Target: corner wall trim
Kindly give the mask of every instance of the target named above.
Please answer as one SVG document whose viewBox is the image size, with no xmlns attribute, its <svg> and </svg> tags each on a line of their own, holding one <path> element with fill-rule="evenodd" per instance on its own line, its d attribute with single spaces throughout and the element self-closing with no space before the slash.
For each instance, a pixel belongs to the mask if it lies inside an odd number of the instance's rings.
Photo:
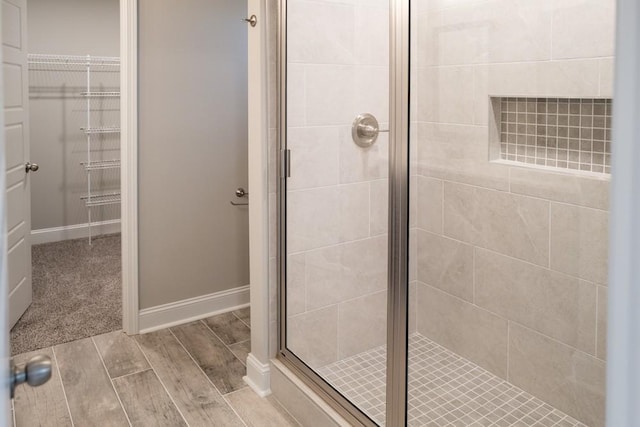
<svg viewBox="0 0 640 427">
<path fill-rule="evenodd" d="M 261 363 L 251 352 L 247 358 L 246 362 L 247 370 L 247 375 L 243 379 L 255 393 L 261 397 L 265 397 L 271 394 L 270 383 L 270 365 Z"/>
<path fill-rule="evenodd" d="M 182 324 L 245 307 L 249 305 L 249 293 L 250 285 L 240 287 L 202 296 L 140 310 L 139 320 L 138 322 L 141 334 L 150 332 Z"/>
<path fill-rule="evenodd" d="M 34 230 L 31 231 L 31 241 L 32 245 L 62 241 L 67 240 L 85 238 L 89 236 L 89 225 L 85 223 L 83 224 L 77 224 L 66 226 L 56 227 Z M 111 220 L 93 223 L 92 226 L 98 231 L 93 233 L 94 235 L 119 233 L 121 228 L 121 222 L 119 218 L 115 220 Z"/>
<path fill-rule="evenodd" d="M 139 300 L 138 277 L 139 273 L 138 258 L 138 122 L 138 74 L 137 69 L 138 47 L 138 0 L 120 0 L 120 36 L 121 70 L 120 76 L 121 106 L 121 214 L 122 264 L 122 293 L 123 327 L 124 331 L 129 334 L 137 334 L 139 330 Z"/>
</svg>

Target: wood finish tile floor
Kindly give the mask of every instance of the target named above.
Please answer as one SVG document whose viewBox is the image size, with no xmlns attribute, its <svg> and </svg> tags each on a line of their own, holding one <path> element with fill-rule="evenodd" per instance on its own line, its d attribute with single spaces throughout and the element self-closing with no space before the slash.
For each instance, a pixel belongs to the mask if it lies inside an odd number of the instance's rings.
<svg viewBox="0 0 640 427">
<path fill-rule="evenodd" d="M 43 386 L 34 388 L 22 386 L 17 389 L 13 404 L 14 426 L 246 426 L 300 426 L 273 397 L 261 398 L 248 388 L 242 379 L 246 371 L 244 363 L 250 348 L 249 309 L 247 308 L 187 324 L 133 337 L 118 331 L 70 342 L 15 356 L 16 363 L 24 363 L 35 354 L 47 354 L 55 364 L 51 380 Z"/>
</svg>

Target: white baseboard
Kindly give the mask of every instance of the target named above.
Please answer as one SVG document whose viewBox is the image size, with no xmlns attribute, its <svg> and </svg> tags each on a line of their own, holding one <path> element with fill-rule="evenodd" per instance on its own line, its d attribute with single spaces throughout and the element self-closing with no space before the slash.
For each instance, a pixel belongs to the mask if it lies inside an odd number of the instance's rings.
<svg viewBox="0 0 640 427">
<path fill-rule="evenodd" d="M 247 358 L 246 364 L 247 368 L 247 375 L 243 378 L 253 391 L 261 397 L 265 397 L 271 394 L 270 383 L 270 365 L 261 363 L 254 355 L 250 353 Z"/>
<path fill-rule="evenodd" d="M 245 307 L 249 305 L 249 293 L 250 285 L 240 287 L 215 293 L 149 308 L 140 310 L 139 317 L 139 329 L 141 334 L 150 332 L 182 324 Z"/>
<path fill-rule="evenodd" d="M 89 228 L 88 223 L 57 227 L 35 230 L 31 230 L 31 244 L 34 245 L 73 239 L 88 238 L 89 234 Z M 120 232 L 120 219 L 92 223 L 92 234 L 95 236 L 103 234 L 111 234 Z"/>
</svg>

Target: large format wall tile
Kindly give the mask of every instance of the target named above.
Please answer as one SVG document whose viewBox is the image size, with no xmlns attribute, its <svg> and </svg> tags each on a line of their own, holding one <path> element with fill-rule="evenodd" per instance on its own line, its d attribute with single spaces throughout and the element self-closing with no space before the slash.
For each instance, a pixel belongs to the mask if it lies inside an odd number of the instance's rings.
<svg viewBox="0 0 640 427">
<path fill-rule="evenodd" d="M 355 34 L 354 28 L 355 12 L 353 5 L 341 4 L 337 2 L 323 2 L 300 0 L 289 3 L 287 24 L 288 60 L 292 62 L 342 64 L 350 64 L 354 62 Z"/>
<path fill-rule="evenodd" d="M 288 193 L 288 216 L 287 239 L 289 253 L 297 252 L 364 238 L 369 235 L 369 183 L 362 183 L 340 186 L 296 191 Z"/>
<path fill-rule="evenodd" d="M 553 17 L 552 53 L 554 59 L 600 57 L 613 56 L 614 52 L 615 22 L 615 2 L 608 0 L 576 0 L 555 2 Z"/>
<path fill-rule="evenodd" d="M 487 69 L 486 93 L 496 96 L 573 97 L 593 97 L 599 94 L 600 71 L 598 59 L 547 61 L 541 62 L 520 62 L 496 64 L 490 64 Z"/>
<path fill-rule="evenodd" d="M 605 389 L 605 363 L 578 350 L 560 343 L 514 323 L 510 323 L 509 340 L 509 379 L 512 383 L 533 394 L 542 398 L 557 408 L 590 426 L 597 427 L 604 426 Z"/>
<path fill-rule="evenodd" d="M 552 203 L 551 208 L 551 268 L 587 280 L 601 284 L 607 284 L 608 262 L 608 212 L 562 204 Z"/>
<path fill-rule="evenodd" d="M 475 292 L 476 304 L 506 318 L 517 322 L 591 354 L 595 354 L 596 318 L 596 286 L 572 277 L 481 249 L 476 249 L 475 268 Z"/>
<path fill-rule="evenodd" d="M 608 289 L 602 286 L 598 286 L 598 304 L 597 333 L 597 349 L 596 354 L 598 358 L 606 360 L 607 348 L 607 336 L 608 296 Z"/>
<path fill-rule="evenodd" d="M 417 248 L 418 256 L 418 281 L 435 287 L 473 303 L 473 246 L 441 236 L 420 230 L 418 230 L 418 244 Z"/>
<path fill-rule="evenodd" d="M 291 176 L 287 183 L 287 189 L 292 190 L 334 185 L 338 185 L 338 135 L 339 129 L 335 127 L 307 127 L 303 128 L 289 128 L 288 133 L 287 146 L 291 151 Z"/>
<path fill-rule="evenodd" d="M 379 237 L 358 241 L 307 252 L 305 261 L 306 281 L 306 304 L 307 310 L 311 310 L 376 292 L 385 289 L 387 284 L 387 239 L 385 235 Z"/>
<path fill-rule="evenodd" d="M 388 222 L 389 204 L 389 181 L 386 179 L 371 181 L 370 184 L 370 225 L 371 227 L 370 232 L 371 236 L 375 236 L 388 233 L 389 226 Z"/>
<path fill-rule="evenodd" d="M 444 188 L 444 232 L 447 236 L 544 266 L 548 265 L 549 243 L 549 203 L 545 201 L 501 192 L 446 182 Z"/>
<path fill-rule="evenodd" d="M 420 175 L 502 190 L 508 190 L 508 178 L 509 168 L 504 165 L 488 162 L 489 155 L 488 144 L 488 128 L 483 126 L 468 126 L 432 123 L 419 123 L 418 128 L 418 160 L 417 171 Z"/>
<path fill-rule="evenodd" d="M 329 307 L 295 316 L 289 316 L 287 324 L 287 347 L 302 360 L 313 368 L 318 368 L 333 362 L 337 361 L 338 315 L 338 306 Z"/>
<path fill-rule="evenodd" d="M 443 184 L 441 180 L 422 177 L 417 177 L 417 198 L 410 198 L 410 204 L 417 206 L 417 226 L 421 229 L 436 233 L 442 233 L 442 224 Z"/>
<path fill-rule="evenodd" d="M 377 293 L 342 303 L 339 307 L 338 334 L 338 359 L 343 359 L 385 344 L 387 335 L 387 292 L 383 290 Z"/>
<path fill-rule="evenodd" d="M 341 184 L 374 180 L 388 177 L 389 163 L 388 134 L 380 134 L 378 139 L 375 144 L 367 148 L 360 147 L 353 142 L 351 126 L 349 122 L 349 126 L 344 126 L 340 128 L 339 139 L 339 180 Z M 388 126 L 381 124 L 381 128 Z"/>
<path fill-rule="evenodd" d="M 503 378 L 507 377 L 507 321 L 485 310 L 422 283 L 418 283 L 417 324 L 418 332 L 433 340 L 439 344 L 472 361 L 493 373 Z"/>
<path fill-rule="evenodd" d="M 599 178 L 588 176 L 582 176 L 572 173 L 558 173 L 522 167 L 513 167 L 510 174 L 511 192 L 561 202 L 601 209 L 608 209 L 610 180 L 606 178 Z"/>
<path fill-rule="evenodd" d="M 287 257 L 287 279 L 286 283 L 287 301 L 287 305 L 286 309 L 289 316 L 302 313 L 306 310 L 306 253 L 301 253 L 299 254 L 291 255 Z"/>
<path fill-rule="evenodd" d="M 323 126 L 330 125 L 343 126 L 351 124 L 357 113 L 356 105 L 357 95 L 355 84 L 355 66 L 347 65 L 307 65 L 305 74 L 306 114 L 307 125 L 314 126 Z"/>
<path fill-rule="evenodd" d="M 474 89 L 473 82 L 474 69 L 470 67 L 432 67 L 418 70 L 418 120 L 425 122 L 435 122 L 459 124 L 473 124 L 473 116 L 474 106 L 473 93 Z"/>
</svg>

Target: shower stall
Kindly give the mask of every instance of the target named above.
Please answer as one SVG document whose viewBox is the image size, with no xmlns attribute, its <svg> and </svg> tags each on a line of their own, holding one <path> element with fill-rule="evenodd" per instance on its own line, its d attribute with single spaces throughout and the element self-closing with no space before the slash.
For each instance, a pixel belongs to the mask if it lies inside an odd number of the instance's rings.
<svg viewBox="0 0 640 427">
<path fill-rule="evenodd" d="M 604 426 L 605 395 L 608 220 L 615 19 L 615 0 L 282 0 L 279 15 L 280 143 L 279 218 L 279 359 L 353 424 L 400 426 Z"/>
</svg>

